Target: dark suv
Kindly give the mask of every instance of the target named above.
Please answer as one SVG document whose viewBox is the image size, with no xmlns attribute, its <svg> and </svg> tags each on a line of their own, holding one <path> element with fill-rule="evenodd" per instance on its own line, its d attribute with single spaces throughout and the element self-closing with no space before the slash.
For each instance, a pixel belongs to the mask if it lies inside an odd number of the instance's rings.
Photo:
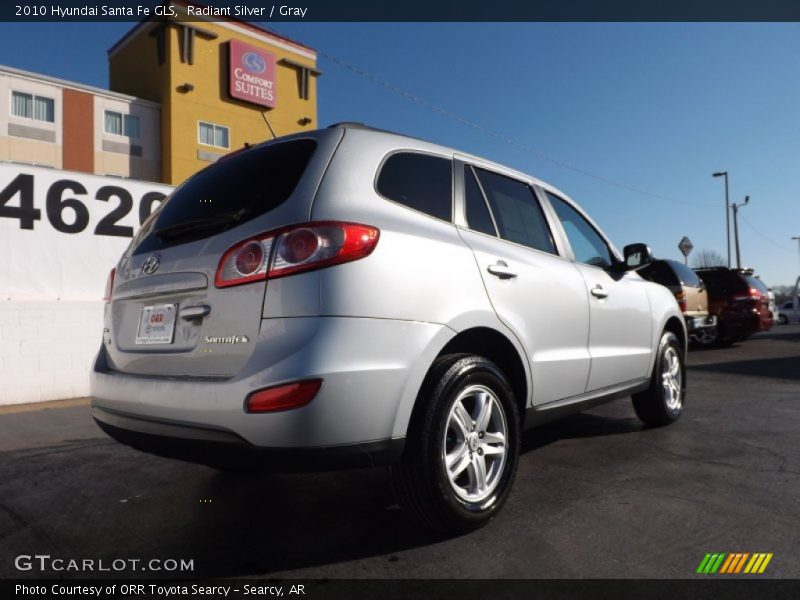
<svg viewBox="0 0 800 600">
<path fill-rule="evenodd" d="M 769 306 L 766 286 L 759 280 L 752 276 L 752 270 L 738 270 L 721 267 L 695 269 L 707 287 L 709 298 L 709 313 L 718 318 L 718 326 L 708 331 L 706 336 L 696 339 L 700 344 L 705 346 L 721 343 L 728 343 L 745 339 L 754 333 L 771 329 L 774 322 Z"/>
</svg>

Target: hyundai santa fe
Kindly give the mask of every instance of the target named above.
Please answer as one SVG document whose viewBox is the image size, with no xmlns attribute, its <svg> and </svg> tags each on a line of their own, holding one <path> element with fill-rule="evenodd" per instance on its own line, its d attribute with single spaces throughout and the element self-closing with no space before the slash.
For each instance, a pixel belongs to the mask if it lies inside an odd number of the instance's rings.
<svg viewBox="0 0 800 600">
<path fill-rule="evenodd" d="M 396 496 L 407 513 L 432 529 L 455 532 L 473 529 L 492 519 L 507 498 L 516 472 L 522 429 L 619 397 L 632 396 L 635 412 L 646 425 L 673 423 L 683 412 L 686 390 L 685 360 L 687 336 L 683 316 L 670 290 L 641 278 L 636 271 L 651 259 L 648 246 L 632 243 L 621 256 L 592 220 L 562 192 L 543 182 L 500 165 L 427 142 L 355 124 L 339 124 L 326 129 L 284 137 L 232 153 L 188 179 L 147 219 L 109 276 L 102 344 L 91 375 L 93 416 L 100 427 L 116 440 L 147 452 L 228 469 L 299 470 L 389 465 Z"/>
</svg>

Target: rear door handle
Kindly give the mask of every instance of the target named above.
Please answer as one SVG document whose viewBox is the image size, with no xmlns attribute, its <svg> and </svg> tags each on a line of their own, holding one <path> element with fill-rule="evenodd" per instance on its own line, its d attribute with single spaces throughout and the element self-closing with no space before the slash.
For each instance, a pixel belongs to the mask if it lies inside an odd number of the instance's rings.
<svg viewBox="0 0 800 600">
<path fill-rule="evenodd" d="M 591 289 L 591 294 L 596 297 L 602 299 L 606 298 L 608 296 L 608 292 L 603 289 L 598 283 L 594 288 Z"/>
<path fill-rule="evenodd" d="M 507 264 L 503 260 L 498 260 L 496 264 L 487 266 L 487 270 L 489 273 L 498 277 L 501 279 L 507 279 L 516 277 L 517 273 L 509 268 Z"/>
</svg>

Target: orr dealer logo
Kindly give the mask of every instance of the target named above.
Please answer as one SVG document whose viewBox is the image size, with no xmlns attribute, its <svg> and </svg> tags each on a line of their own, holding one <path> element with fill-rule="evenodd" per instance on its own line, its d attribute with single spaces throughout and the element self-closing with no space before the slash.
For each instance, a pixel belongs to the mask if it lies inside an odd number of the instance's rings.
<svg viewBox="0 0 800 600">
<path fill-rule="evenodd" d="M 707 553 L 696 570 L 696 574 L 763 574 L 767 567 L 773 557 L 773 553 Z"/>
</svg>

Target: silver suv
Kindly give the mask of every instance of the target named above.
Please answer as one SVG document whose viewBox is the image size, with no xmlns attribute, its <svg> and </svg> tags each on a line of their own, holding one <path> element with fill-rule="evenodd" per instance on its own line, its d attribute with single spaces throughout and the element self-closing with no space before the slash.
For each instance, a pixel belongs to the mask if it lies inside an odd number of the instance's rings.
<svg viewBox="0 0 800 600">
<path fill-rule="evenodd" d="M 685 396 L 686 330 L 680 308 L 667 288 L 643 280 L 635 271 L 651 257 L 644 243 L 625 247 L 624 259 L 582 210 L 554 187 L 502 166 L 434 144 L 354 124 L 338 124 L 327 129 L 282 138 L 235 152 L 183 182 L 143 225 L 109 277 L 102 345 L 91 378 L 94 419 L 111 437 L 143 451 L 229 469 L 299 470 L 389 464 L 398 500 L 409 514 L 434 529 L 455 532 L 477 528 L 495 515 L 505 501 L 515 477 L 522 429 L 623 396 L 632 396 L 635 413 L 648 425 L 670 424 L 682 414 Z"/>
</svg>

